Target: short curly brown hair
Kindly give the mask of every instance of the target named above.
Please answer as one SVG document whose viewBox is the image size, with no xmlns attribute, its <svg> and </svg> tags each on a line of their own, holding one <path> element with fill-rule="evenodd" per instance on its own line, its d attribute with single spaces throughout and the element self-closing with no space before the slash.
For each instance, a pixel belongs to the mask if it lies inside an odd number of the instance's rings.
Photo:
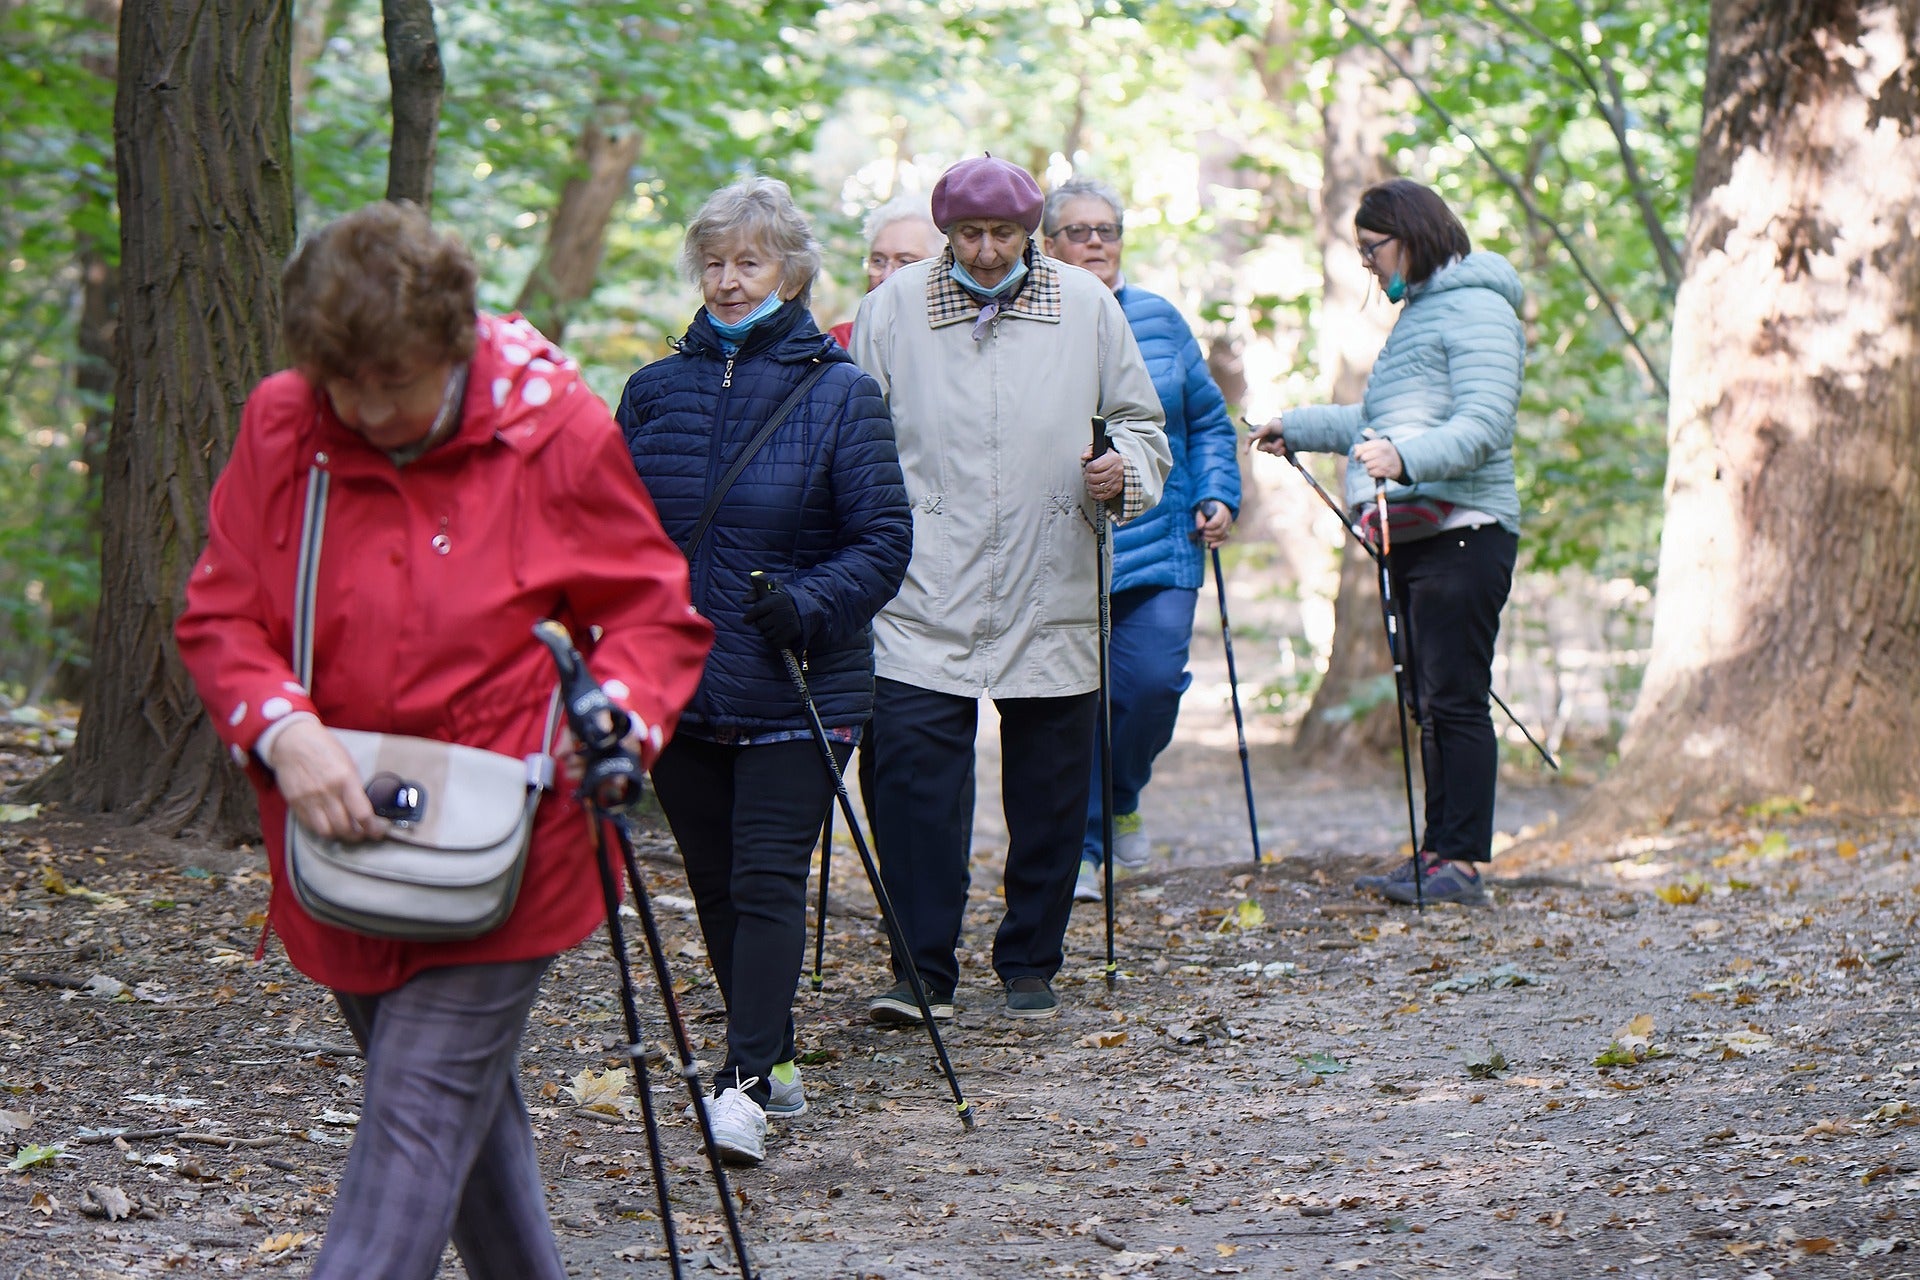
<svg viewBox="0 0 1920 1280">
<path fill-rule="evenodd" d="M 408 202 L 379 202 L 342 217 L 315 232 L 292 256 L 282 276 L 282 334 L 291 359 L 298 367 L 319 378 L 355 378 L 368 371 L 389 372 L 415 359 L 464 363 L 474 351 L 477 271 L 473 257 L 456 237 L 435 230 L 420 207 Z"/>
</svg>

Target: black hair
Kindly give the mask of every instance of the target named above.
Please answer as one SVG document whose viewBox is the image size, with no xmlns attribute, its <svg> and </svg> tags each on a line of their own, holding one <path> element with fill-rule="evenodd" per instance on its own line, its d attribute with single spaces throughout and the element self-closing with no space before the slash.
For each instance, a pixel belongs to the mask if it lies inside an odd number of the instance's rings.
<svg viewBox="0 0 1920 1280">
<path fill-rule="evenodd" d="M 1471 251 L 1469 236 L 1458 218 L 1434 190 L 1403 177 L 1372 186 L 1363 193 L 1355 220 L 1356 227 L 1391 237 L 1401 245 L 1404 277 L 1409 284 L 1422 283 L 1454 258 L 1463 257 Z"/>
</svg>

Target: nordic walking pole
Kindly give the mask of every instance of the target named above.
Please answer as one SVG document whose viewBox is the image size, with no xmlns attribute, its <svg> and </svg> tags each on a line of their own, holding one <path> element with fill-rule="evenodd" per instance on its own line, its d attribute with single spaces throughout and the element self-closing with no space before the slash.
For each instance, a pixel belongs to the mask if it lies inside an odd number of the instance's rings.
<svg viewBox="0 0 1920 1280">
<path fill-rule="evenodd" d="M 628 1042 L 624 1048 L 632 1069 L 649 1135 L 650 1154 L 672 1273 L 678 1279 L 683 1274 L 674 1234 L 666 1178 L 653 1115 L 623 930 L 619 922 L 619 897 L 606 856 L 605 830 L 611 826 L 631 888 L 650 956 L 655 982 L 679 1058 L 680 1072 L 690 1094 L 731 1243 L 744 1280 L 754 1278 L 737 1212 L 720 1157 L 691 1044 L 679 1006 L 646 884 L 620 815 L 638 801 L 645 787 L 640 762 L 623 744 L 632 721 L 593 678 L 564 625 L 545 619 L 533 627 L 534 636 L 547 647 L 558 669 L 569 728 L 584 764 L 579 794 L 588 807 L 609 929 L 621 975 Z"/>
<path fill-rule="evenodd" d="M 1287 447 L 1282 454 L 1320 499 L 1340 520 L 1343 527 L 1369 556 L 1378 561 L 1381 554 L 1363 531 L 1332 496 L 1300 462 L 1292 449 Z M 1534 736 L 1497 693 L 1489 688 L 1489 698 L 1521 733 L 1549 767 L 1558 772 L 1560 767 L 1556 759 Z M 1242 423 L 1257 434 L 1261 428 L 1243 418 Z"/>
<path fill-rule="evenodd" d="M 823 960 L 825 931 L 828 915 L 828 884 L 831 861 L 833 830 L 833 808 L 829 807 L 823 824 L 820 863 L 820 881 L 817 907 L 813 969 L 810 980 L 812 990 L 819 993 L 823 986 Z"/>
<path fill-rule="evenodd" d="M 1254 860 L 1256 864 L 1263 862 L 1250 770 L 1249 754 L 1238 690 L 1237 673 L 1231 638 L 1226 591 L 1221 555 L 1218 546 L 1210 547 L 1213 572 L 1217 591 L 1223 642 L 1230 684 L 1230 694 L 1238 741 L 1238 748 L 1248 813 Z M 1203 514 L 1211 521 L 1218 504 L 1210 500 L 1203 504 Z"/>
<path fill-rule="evenodd" d="M 1106 505 L 1097 502 L 1093 524 L 1096 537 L 1096 577 L 1098 601 L 1098 740 L 1103 853 L 1106 950 L 1104 976 L 1109 991 L 1115 986 L 1117 975 L 1115 948 L 1115 872 L 1114 849 L 1115 825 L 1112 754 L 1111 639 L 1110 522 Z M 1109 451 L 1111 444 L 1104 417 L 1092 417 L 1092 457 L 1099 458 Z"/>
<path fill-rule="evenodd" d="M 862 833 L 840 765 L 836 760 L 808 686 L 804 665 L 792 649 L 780 649 L 782 659 L 806 713 L 809 729 L 833 781 L 836 797 L 879 908 L 895 956 L 903 961 L 908 979 L 937 1058 L 951 1092 L 964 1130 L 971 1131 L 976 1123 L 969 1103 L 964 1097 L 931 1010 L 924 984 L 871 852 Z M 766 595 L 779 591 L 779 585 L 758 570 L 749 575 L 755 590 Z"/>
<path fill-rule="evenodd" d="M 1415 889 L 1417 912 L 1424 912 L 1424 889 L 1413 794 L 1407 705 L 1414 678 L 1402 656 L 1402 640 L 1398 631 L 1398 616 L 1392 598 L 1390 561 L 1391 553 L 1391 529 L 1385 477 L 1375 477 L 1375 505 L 1379 524 L 1380 554 L 1375 558 L 1379 579 L 1384 621 L 1394 676 L 1410 841 L 1409 853 L 1411 873 Z M 1370 440 L 1376 436 L 1370 427 L 1362 433 Z M 1356 465 L 1350 457 L 1348 466 Z"/>
</svg>

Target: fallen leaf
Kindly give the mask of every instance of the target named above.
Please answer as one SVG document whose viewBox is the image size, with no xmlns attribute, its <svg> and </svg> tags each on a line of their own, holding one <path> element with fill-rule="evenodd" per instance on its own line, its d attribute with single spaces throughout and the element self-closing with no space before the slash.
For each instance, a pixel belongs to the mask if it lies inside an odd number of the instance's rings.
<svg viewBox="0 0 1920 1280">
<path fill-rule="evenodd" d="M 12 1133 L 24 1130 L 32 1125 L 34 1117 L 28 1112 L 0 1110 L 0 1137 L 4 1137 Z"/>
<path fill-rule="evenodd" d="M 265 1238 L 255 1246 L 255 1252 L 264 1255 L 277 1255 L 290 1252 L 317 1238 L 314 1233 L 302 1232 L 287 1232 Z"/>
<path fill-rule="evenodd" d="M 119 1188 L 95 1184 L 87 1187 L 80 1202 L 80 1211 L 88 1216 L 106 1218 L 109 1222 L 130 1217 L 133 1211 L 133 1205 L 126 1193 Z"/>
</svg>

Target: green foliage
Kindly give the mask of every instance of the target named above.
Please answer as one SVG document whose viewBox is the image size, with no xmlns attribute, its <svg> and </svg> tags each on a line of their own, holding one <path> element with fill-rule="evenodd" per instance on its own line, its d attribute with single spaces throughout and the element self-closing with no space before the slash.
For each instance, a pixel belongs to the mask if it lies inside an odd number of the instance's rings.
<svg viewBox="0 0 1920 1280">
<path fill-rule="evenodd" d="M 1394 141 L 1408 174 L 1430 181 L 1463 216 L 1476 246 L 1504 254 L 1519 268 L 1530 289 L 1526 315 L 1534 346 L 1522 406 L 1524 446 L 1515 455 L 1528 518 L 1526 546 L 1532 566 L 1549 571 L 1572 564 L 1647 584 L 1653 578 L 1664 473 L 1665 399 L 1655 383 L 1666 375 L 1676 260 L 1662 261 L 1660 239 L 1680 245 L 1691 184 L 1706 52 L 1707 0 L 1628 0 L 1598 9 L 1575 0 L 1450 1 L 1422 7 L 1419 25 L 1399 34 L 1420 41 L 1427 60 L 1418 82 L 1454 127 L 1424 104 Z M 1608 312 L 1607 301 L 1619 310 L 1653 363 L 1652 377 Z M 1552 232 L 1564 232 L 1599 285 L 1586 281 Z M 1496 164 L 1527 190 L 1532 210 L 1494 174 Z M 1625 138 L 1639 181 L 1630 180 L 1615 122 Z"/>
<path fill-rule="evenodd" d="M 84 402 L 75 385 L 81 257 L 90 251 L 99 265 L 111 264 L 118 247 L 113 214 L 112 85 L 113 33 L 72 13 L 69 6 L 35 1 L 5 11 L 0 20 L 0 184 L 8 196 L 0 205 L 0 682 L 17 696 L 37 697 L 84 651 L 86 621 L 97 592 L 97 558 L 83 455 L 87 420 L 105 407 Z"/>
</svg>

